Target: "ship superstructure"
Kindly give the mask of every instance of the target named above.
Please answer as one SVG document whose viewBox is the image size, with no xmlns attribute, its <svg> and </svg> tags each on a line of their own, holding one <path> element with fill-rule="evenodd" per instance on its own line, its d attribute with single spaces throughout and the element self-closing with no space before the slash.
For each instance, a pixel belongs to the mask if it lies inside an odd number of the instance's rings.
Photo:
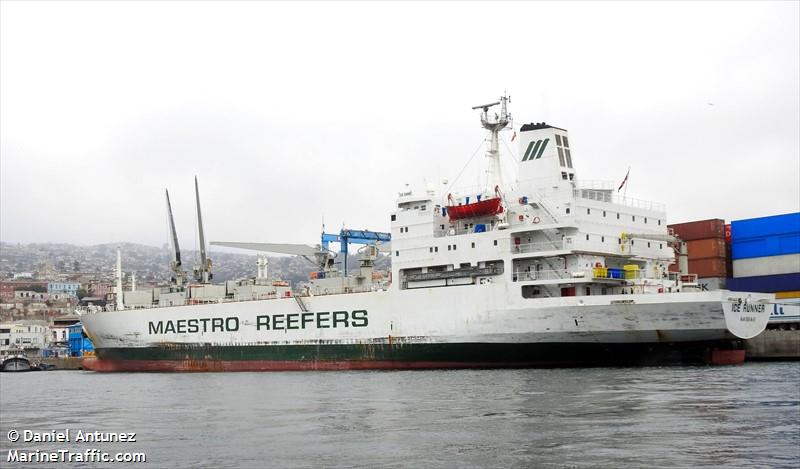
<svg viewBox="0 0 800 469">
<path fill-rule="evenodd" d="M 506 95 L 496 102 L 479 106 L 482 127 L 488 131 L 484 185 L 441 194 L 433 188 L 399 193 L 389 233 L 344 230 L 338 235 L 322 235 L 320 245 L 239 242 L 216 242 L 211 244 L 303 256 L 316 266 L 308 282 L 292 292 L 284 281 L 266 279 L 266 260 L 259 256 L 259 278 L 219 285 L 210 285 L 210 261 L 202 261 L 196 284 L 173 285 L 171 290 L 117 310 L 85 310 L 83 322 L 94 341 L 98 359 L 86 365 L 96 370 L 241 370 L 487 367 L 702 362 L 740 362 L 743 358 L 741 339 L 756 336 L 766 325 L 771 294 L 701 291 L 685 268 L 685 245 L 667 230 L 665 208 L 659 204 L 619 196 L 613 184 L 578 179 L 567 130 L 543 123 L 525 124 L 518 129 L 518 175 L 503 175 L 499 149 L 500 134 L 512 123 Z M 348 241 L 363 243 L 359 266 L 339 271 L 328 242 L 343 243 L 345 254 Z M 373 268 L 382 251 L 391 254 L 391 275 L 382 275 Z M 683 272 L 667 272 L 678 254 Z"/>
</svg>

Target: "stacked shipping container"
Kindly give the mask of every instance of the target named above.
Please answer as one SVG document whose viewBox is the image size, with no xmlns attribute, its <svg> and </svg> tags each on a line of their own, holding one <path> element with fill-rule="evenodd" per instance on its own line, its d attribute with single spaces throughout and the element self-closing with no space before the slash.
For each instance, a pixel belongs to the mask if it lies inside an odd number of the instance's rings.
<svg viewBox="0 0 800 469">
<path fill-rule="evenodd" d="M 730 272 L 727 259 L 728 246 L 726 242 L 726 227 L 724 221 L 720 219 L 710 219 L 678 224 L 668 225 L 672 232 L 687 243 L 689 273 L 697 274 L 701 283 L 706 285 L 710 289 L 726 288 L 726 280 Z M 675 263 L 669 270 L 677 271 L 679 267 Z"/>
<path fill-rule="evenodd" d="M 746 351 L 748 359 L 800 359 L 800 293 L 800 213 L 787 214 L 735 221 L 731 225 L 731 244 L 733 264 L 733 278 L 729 279 L 728 286 L 730 290 L 775 293 L 776 302 L 772 306 L 770 319 L 765 332 L 747 342 Z"/>
<path fill-rule="evenodd" d="M 731 225 L 731 250 L 733 277 L 729 283 L 730 289 L 741 291 L 774 292 L 785 298 L 800 297 L 800 212 L 788 214 L 734 221 Z"/>
</svg>

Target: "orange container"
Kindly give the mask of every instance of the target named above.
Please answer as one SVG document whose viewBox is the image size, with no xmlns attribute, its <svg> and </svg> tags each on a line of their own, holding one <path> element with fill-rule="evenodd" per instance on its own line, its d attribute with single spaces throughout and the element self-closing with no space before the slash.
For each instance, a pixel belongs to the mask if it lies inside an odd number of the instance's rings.
<svg viewBox="0 0 800 469">
<path fill-rule="evenodd" d="M 696 259 L 689 259 L 688 265 L 689 273 L 697 274 L 699 278 L 718 277 L 728 277 L 728 271 L 724 257 L 714 257 L 716 258 Z"/>
<path fill-rule="evenodd" d="M 679 237 L 684 241 L 698 240 L 712 238 L 716 238 L 725 239 L 725 222 L 721 219 L 711 219 L 678 224 L 668 225 L 674 232 Z"/>
<path fill-rule="evenodd" d="M 708 239 L 693 240 L 687 242 L 687 247 L 689 260 L 719 257 L 725 257 L 726 253 L 726 247 L 724 239 L 718 238 L 710 238 Z"/>
</svg>

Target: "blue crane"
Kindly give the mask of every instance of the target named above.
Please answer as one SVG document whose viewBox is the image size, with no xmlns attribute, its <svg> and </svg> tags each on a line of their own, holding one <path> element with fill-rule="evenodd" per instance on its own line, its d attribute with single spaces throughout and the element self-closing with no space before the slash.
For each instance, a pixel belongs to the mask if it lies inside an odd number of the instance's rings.
<svg viewBox="0 0 800 469">
<path fill-rule="evenodd" d="M 391 233 L 377 232 L 365 230 L 355 230 L 343 228 L 339 234 L 322 233 L 321 238 L 321 245 L 323 250 L 327 250 L 330 242 L 336 242 L 340 243 L 340 252 L 344 254 L 344 274 L 347 275 L 347 255 L 349 244 L 356 244 L 373 245 L 377 243 L 389 243 L 391 240 Z"/>
</svg>

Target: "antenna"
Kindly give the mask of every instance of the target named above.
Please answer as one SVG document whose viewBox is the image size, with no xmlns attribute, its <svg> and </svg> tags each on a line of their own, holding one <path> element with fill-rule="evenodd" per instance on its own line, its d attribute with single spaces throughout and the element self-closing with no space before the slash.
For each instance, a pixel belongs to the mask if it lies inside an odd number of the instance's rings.
<svg viewBox="0 0 800 469">
<path fill-rule="evenodd" d="M 488 146 L 486 156 L 488 160 L 487 177 L 485 193 L 488 196 L 495 193 L 495 188 L 504 186 L 503 181 L 502 169 L 499 157 L 499 141 L 498 137 L 499 131 L 505 128 L 511 120 L 511 116 L 507 110 L 507 103 L 510 102 L 510 97 L 505 94 L 500 97 L 498 101 L 490 103 L 472 107 L 473 110 L 481 109 L 481 123 L 484 128 L 490 131 L 491 134 L 488 140 Z M 495 113 L 490 119 L 487 111 L 492 107 L 497 105 L 501 105 L 500 114 Z"/>
<path fill-rule="evenodd" d="M 472 107 L 471 109 L 475 110 L 478 109 L 483 109 L 484 112 L 487 112 L 489 108 L 494 106 L 500 104 L 500 101 L 492 103 Z"/>
</svg>

